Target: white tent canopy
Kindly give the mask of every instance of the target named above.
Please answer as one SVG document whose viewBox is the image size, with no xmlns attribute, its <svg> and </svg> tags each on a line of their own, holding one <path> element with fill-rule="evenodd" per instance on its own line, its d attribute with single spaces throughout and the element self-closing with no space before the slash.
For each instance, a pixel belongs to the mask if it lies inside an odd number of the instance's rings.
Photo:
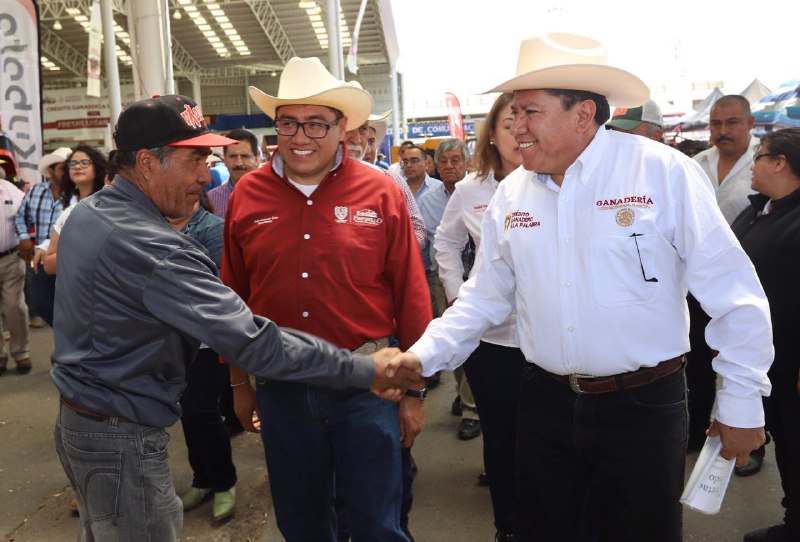
<svg viewBox="0 0 800 542">
<path fill-rule="evenodd" d="M 766 95 L 770 94 L 771 90 L 759 80 L 756 78 L 739 94 L 746 98 L 752 106 L 761 100 Z"/>
<path fill-rule="evenodd" d="M 692 129 L 705 127 L 709 123 L 710 111 L 713 105 L 718 99 L 724 95 L 720 88 L 715 87 L 713 91 L 700 103 L 694 111 L 681 116 L 669 123 L 665 128 L 671 128 L 679 125 L 684 132 Z"/>
</svg>

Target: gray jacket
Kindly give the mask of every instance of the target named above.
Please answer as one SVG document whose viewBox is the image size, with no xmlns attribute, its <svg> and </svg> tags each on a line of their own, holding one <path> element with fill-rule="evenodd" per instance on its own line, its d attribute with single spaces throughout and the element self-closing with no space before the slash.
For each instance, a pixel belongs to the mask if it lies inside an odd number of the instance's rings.
<svg viewBox="0 0 800 542">
<path fill-rule="evenodd" d="M 356 355 L 302 332 L 279 328 L 268 319 L 253 314 L 238 296 L 218 280 L 216 267 L 198 243 L 174 230 L 140 190 L 118 175 L 111 186 L 80 202 L 60 234 L 54 320 L 55 347 L 51 377 L 63 397 L 96 412 L 124 417 L 137 423 L 157 427 L 171 426 L 180 416 L 179 399 L 184 388 L 187 366 L 193 361 L 201 341 L 244 370 L 257 376 L 338 388 L 354 387 L 368 388 L 375 376 L 372 358 Z"/>
</svg>

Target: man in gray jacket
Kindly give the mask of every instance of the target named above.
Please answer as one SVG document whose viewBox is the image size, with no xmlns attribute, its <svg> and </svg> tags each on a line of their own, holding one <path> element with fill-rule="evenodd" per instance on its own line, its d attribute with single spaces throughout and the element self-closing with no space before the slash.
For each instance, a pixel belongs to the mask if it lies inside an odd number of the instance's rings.
<svg viewBox="0 0 800 542">
<path fill-rule="evenodd" d="M 77 205 L 60 237 L 54 326 L 55 346 L 51 376 L 61 395 L 61 406 L 55 429 L 56 450 L 76 494 L 81 520 L 80 541 L 176 540 L 182 526 L 182 505 L 172 486 L 167 459 L 168 435 L 164 428 L 175 423 L 180 414 L 179 399 L 184 388 L 186 371 L 202 341 L 252 375 L 340 388 L 361 387 L 396 401 L 416 376 L 388 380 L 383 371 L 394 349 L 379 351 L 370 357 L 357 355 L 302 332 L 280 329 L 267 318 L 253 315 L 237 295 L 218 280 L 216 267 L 199 244 L 175 231 L 166 219 L 189 216 L 210 176 L 204 162 L 212 146 L 224 146 L 235 141 L 208 132 L 200 108 L 189 97 L 170 95 L 135 102 L 120 114 L 115 134 L 119 174 L 111 185 Z"/>
</svg>

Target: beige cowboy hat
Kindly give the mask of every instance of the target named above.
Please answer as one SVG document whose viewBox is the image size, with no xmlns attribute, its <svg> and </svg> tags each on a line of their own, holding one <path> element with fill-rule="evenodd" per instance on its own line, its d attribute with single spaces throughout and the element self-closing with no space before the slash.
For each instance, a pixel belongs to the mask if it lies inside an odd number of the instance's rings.
<svg viewBox="0 0 800 542">
<path fill-rule="evenodd" d="M 373 106 L 372 96 L 356 82 L 346 82 L 336 79 L 323 65 L 317 57 L 305 58 L 294 57 L 288 61 L 281 75 L 277 96 L 271 96 L 252 86 L 248 88 L 252 99 L 265 114 L 274 120 L 278 107 L 286 105 L 316 105 L 334 108 L 342 112 L 348 119 L 347 126 L 349 130 L 366 123 Z"/>
<path fill-rule="evenodd" d="M 551 33 L 525 40 L 521 43 L 516 76 L 487 92 L 503 92 L 534 89 L 558 89 L 590 91 L 604 96 L 613 105 L 623 107 L 639 107 L 650 99 L 649 89 L 642 80 L 627 71 L 606 65 L 606 48 L 600 43 L 588 37 L 565 33 Z"/>
<path fill-rule="evenodd" d="M 369 126 L 375 129 L 376 133 L 376 141 L 378 145 L 382 142 L 386 135 L 388 128 L 388 117 L 392 114 L 392 109 L 389 109 L 383 113 L 378 115 L 372 114 L 369 117 Z"/>
<path fill-rule="evenodd" d="M 38 166 L 38 170 L 40 174 L 46 177 L 49 177 L 48 167 L 49 167 L 62 162 L 66 162 L 72 153 L 72 149 L 68 147 L 61 147 L 48 154 L 44 155 L 40 160 Z"/>
</svg>

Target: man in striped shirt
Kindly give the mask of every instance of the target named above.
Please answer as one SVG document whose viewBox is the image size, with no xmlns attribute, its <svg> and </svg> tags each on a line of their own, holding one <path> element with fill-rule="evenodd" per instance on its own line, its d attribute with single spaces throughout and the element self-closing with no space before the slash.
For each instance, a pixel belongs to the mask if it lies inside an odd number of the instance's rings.
<svg viewBox="0 0 800 542">
<path fill-rule="evenodd" d="M 47 180 L 32 186 L 25 196 L 17 213 L 15 221 L 16 233 L 20 237 L 18 256 L 29 263 L 32 259 L 35 245 L 34 238 L 39 243 L 49 238 L 53 226 L 63 210 L 61 199 L 63 182 L 65 175 L 65 162 L 72 152 L 70 148 L 64 147 L 58 149 L 42 158 L 39 165 L 39 171 Z M 30 293 L 33 312 L 44 319 L 47 324 L 52 326 L 55 289 L 55 275 L 48 275 L 40 264 L 31 278 Z"/>
</svg>

